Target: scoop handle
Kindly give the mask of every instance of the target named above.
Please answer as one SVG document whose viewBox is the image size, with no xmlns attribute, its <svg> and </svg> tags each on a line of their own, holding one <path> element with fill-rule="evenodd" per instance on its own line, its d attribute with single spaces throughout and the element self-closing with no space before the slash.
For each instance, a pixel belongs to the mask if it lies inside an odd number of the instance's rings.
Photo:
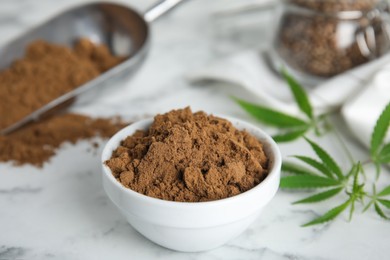
<svg viewBox="0 0 390 260">
<path fill-rule="evenodd" d="M 152 22 L 157 19 L 164 14 L 171 10 L 179 4 L 188 0 L 164 0 L 158 2 L 149 8 L 144 14 L 144 19 L 148 22 Z"/>
</svg>

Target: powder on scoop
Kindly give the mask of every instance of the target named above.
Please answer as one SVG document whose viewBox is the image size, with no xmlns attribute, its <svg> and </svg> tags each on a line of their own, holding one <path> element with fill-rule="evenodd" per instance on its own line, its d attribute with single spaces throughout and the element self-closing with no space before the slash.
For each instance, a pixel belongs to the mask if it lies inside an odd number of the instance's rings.
<svg viewBox="0 0 390 260">
<path fill-rule="evenodd" d="M 107 70 L 123 61 L 125 57 L 117 57 L 111 54 L 106 45 L 97 45 L 86 39 L 80 39 L 76 43 L 73 49 L 68 47 L 50 43 L 42 40 L 33 41 L 27 46 L 24 57 L 13 62 L 10 67 L 0 72 L 0 129 L 3 129 L 17 122 L 34 111 L 45 105 L 51 101 L 91 80 Z"/>
<path fill-rule="evenodd" d="M 0 71 L 0 129 L 10 126 L 49 102 L 91 80 L 107 70 L 123 61 L 126 57 L 117 57 L 112 54 L 106 45 L 98 45 L 85 38 L 76 41 L 74 48 L 59 45 L 40 40 L 31 42 L 26 48 L 24 57 L 13 62 L 8 69 Z M 127 124 L 118 120 L 106 119 L 93 119 L 87 116 L 72 114 L 63 114 L 58 116 L 51 117 L 36 123 L 28 125 L 17 131 L 5 136 L 0 136 L 0 162 L 12 161 L 17 165 L 30 164 L 40 167 L 52 157 L 61 144 L 68 141 L 74 143 L 78 140 L 91 138 L 97 136 L 108 138 Z"/>
</svg>

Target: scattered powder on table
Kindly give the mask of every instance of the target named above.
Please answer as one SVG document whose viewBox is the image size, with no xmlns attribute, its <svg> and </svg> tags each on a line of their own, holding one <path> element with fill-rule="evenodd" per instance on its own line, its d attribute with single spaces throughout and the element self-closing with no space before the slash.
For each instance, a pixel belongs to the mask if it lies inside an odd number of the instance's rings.
<svg viewBox="0 0 390 260">
<path fill-rule="evenodd" d="M 106 161 L 106 165 L 110 168 L 115 178 L 126 187 L 148 196 L 171 201 L 192 202 L 217 200 L 233 196 L 249 190 L 261 182 L 268 173 L 268 159 L 263 150 L 263 146 L 256 138 L 245 131 L 238 130 L 228 121 L 202 112 L 192 113 L 190 108 L 179 110 L 174 110 L 166 114 L 156 116 L 152 125 L 147 131 L 139 130 L 131 136 L 127 137 L 113 153 L 112 158 Z"/>
<path fill-rule="evenodd" d="M 51 101 L 83 84 L 124 60 L 124 57 L 117 57 L 113 56 L 105 45 L 95 45 L 87 39 L 80 39 L 75 45 L 73 49 L 63 46 L 53 44 L 40 40 L 32 42 L 27 46 L 25 55 L 22 59 L 14 61 L 10 67 L 0 72 L 0 130 L 11 125 Z"/>
<path fill-rule="evenodd" d="M 69 114 L 62 114 L 41 120 L 41 121 L 28 125 L 13 133 L 3 136 L 0 135 L 0 162 L 13 161 L 16 165 L 31 164 L 40 167 L 51 158 L 55 154 L 58 147 L 65 142 L 69 142 L 74 143 L 82 139 L 88 139 L 97 136 L 104 138 L 110 137 L 129 123 L 122 122 L 119 118 L 106 119 L 100 118 L 91 118 L 87 116 L 76 114 Z"/>
</svg>

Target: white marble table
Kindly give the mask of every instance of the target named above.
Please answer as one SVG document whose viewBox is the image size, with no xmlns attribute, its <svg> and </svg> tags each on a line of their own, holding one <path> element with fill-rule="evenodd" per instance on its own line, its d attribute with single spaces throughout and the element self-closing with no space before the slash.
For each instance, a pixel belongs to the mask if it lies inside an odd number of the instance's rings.
<svg viewBox="0 0 390 260">
<path fill-rule="evenodd" d="M 98 141 L 102 146 L 95 152 L 87 152 L 92 146 L 86 140 L 75 145 L 65 144 L 54 158 L 41 169 L 28 166 L 16 168 L 10 164 L 0 164 L 0 259 L 84 259 L 247 259 L 389 259 L 390 224 L 379 218 L 372 212 L 362 214 L 358 212 L 350 224 L 345 214 L 330 224 L 307 228 L 299 226 L 329 209 L 330 204 L 292 206 L 291 202 L 303 197 L 304 193 L 280 191 L 258 220 L 244 233 L 221 248 L 203 253 L 179 253 L 165 249 L 150 242 L 131 228 L 106 196 L 101 185 L 99 157 L 104 141 Z M 92 104 L 76 107 L 74 111 L 100 116 L 108 116 L 118 114 L 130 119 L 167 111 L 173 108 L 180 108 L 188 105 L 197 110 L 239 117 L 250 120 L 241 109 L 234 104 L 229 97 L 230 92 L 215 85 L 189 85 L 182 75 L 230 52 L 232 48 L 219 52 L 213 34 L 215 30 L 210 24 L 211 14 L 238 1 L 228 0 L 194 0 L 152 25 L 153 38 L 151 51 L 147 61 L 132 82 L 122 82 L 123 90 L 108 97 L 103 97 Z M 66 1 L 0 0 L 0 44 L 4 43 L 25 30 L 70 6 L 82 2 L 78 0 Z M 306 144 L 300 141 L 295 143 L 281 146 L 284 155 L 310 153 Z M 340 162 L 346 162 L 335 139 L 331 136 L 320 140 L 332 153 L 337 155 Z M 364 157 L 366 151 L 346 135 L 348 143 L 356 157 Z M 121 1 L 143 10 L 154 1 L 128 0 Z M 390 174 L 385 171 L 383 181 L 389 182 Z M 240 93 L 244 98 L 247 93 Z"/>
</svg>

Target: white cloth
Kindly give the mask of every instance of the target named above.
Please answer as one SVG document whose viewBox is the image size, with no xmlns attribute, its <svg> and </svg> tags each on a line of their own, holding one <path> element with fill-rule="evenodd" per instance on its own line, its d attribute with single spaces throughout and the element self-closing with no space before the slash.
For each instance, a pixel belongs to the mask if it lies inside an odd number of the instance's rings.
<svg viewBox="0 0 390 260">
<path fill-rule="evenodd" d="M 390 65 L 386 65 L 378 70 L 372 79 L 361 92 L 342 106 L 342 114 L 350 129 L 353 133 L 366 147 L 370 146 L 371 135 L 377 120 L 383 110 L 390 101 Z M 389 134 L 387 137 L 387 142 L 389 139 Z"/>
<path fill-rule="evenodd" d="M 370 142 L 370 135 L 375 124 L 377 118 L 386 105 L 390 100 L 390 65 L 386 66 L 390 61 L 390 53 L 381 58 L 346 72 L 327 81 L 315 87 L 307 89 L 309 97 L 317 114 L 335 110 L 342 107 L 342 114 L 352 131 L 360 141 L 368 147 Z M 299 111 L 285 82 L 277 75 L 273 73 L 266 61 L 264 53 L 255 51 L 247 51 L 227 58 L 205 67 L 187 74 L 187 79 L 193 82 L 205 80 L 221 81 L 227 83 L 231 83 L 244 89 L 252 93 L 258 99 L 258 103 L 272 107 L 272 108 L 299 115 Z"/>
</svg>

